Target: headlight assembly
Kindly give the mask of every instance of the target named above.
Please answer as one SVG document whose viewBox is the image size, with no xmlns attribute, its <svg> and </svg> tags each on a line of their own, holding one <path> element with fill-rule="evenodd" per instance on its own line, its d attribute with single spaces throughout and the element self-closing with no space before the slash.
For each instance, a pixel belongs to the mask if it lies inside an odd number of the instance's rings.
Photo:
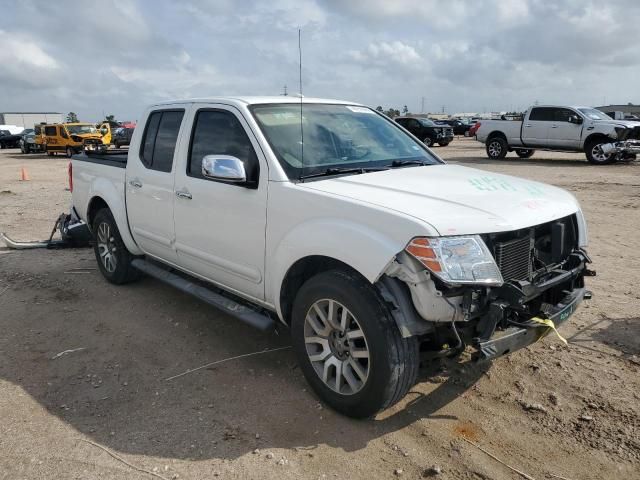
<svg viewBox="0 0 640 480">
<path fill-rule="evenodd" d="M 432 237 L 415 237 L 404 250 L 422 263 L 428 270 L 443 281 L 450 284 L 480 284 L 494 286 L 499 286 L 503 284 L 503 279 L 491 253 L 479 235 L 472 236 Z"/>
</svg>

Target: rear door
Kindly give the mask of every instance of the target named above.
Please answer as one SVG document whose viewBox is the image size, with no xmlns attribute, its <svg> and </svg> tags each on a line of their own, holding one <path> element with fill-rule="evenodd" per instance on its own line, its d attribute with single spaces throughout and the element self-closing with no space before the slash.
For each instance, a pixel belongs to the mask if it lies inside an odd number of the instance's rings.
<svg viewBox="0 0 640 480">
<path fill-rule="evenodd" d="M 254 135 L 240 111 L 231 106 L 216 104 L 206 104 L 194 110 L 190 124 L 190 143 L 181 145 L 179 168 L 176 173 L 175 192 L 180 195 L 175 201 L 176 246 L 180 266 L 226 288 L 259 300 L 264 299 L 264 280 L 266 213 L 268 180 L 268 171 L 266 161 Z M 202 173 L 202 159 L 208 155 L 222 155 L 238 157 L 244 164 L 249 184 L 228 183 L 204 177 Z"/>
<path fill-rule="evenodd" d="M 550 125 L 553 119 L 553 108 L 549 107 L 533 107 L 524 122 L 522 128 L 522 140 L 524 144 L 534 146 L 546 146 L 548 139 L 548 133 Z"/>
<path fill-rule="evenodd" d="M 558 107 L 553 109 L 553 120 L 550 124 L 548 136 L 549 140 L 549 145 L 558 148 L 575 148 L 579 147 L 582 129 L 582 124 L 572 123 L 568 121 L 571 116 L 579 117 L 579 114 L 568 108 L 562 108 Z"/>
<path fill-rule="evenodd" d="M 177 256 L 174 246 L 174 186 L 175 158 L 181 136 L 180 133 L 187 105 L 171 105 L 170 107 L 151 111 L 144 126 L 144 132 L 139 147 L 134 155 L 129 154 L 126 172 L 126 201 L 129 224 L 135 241 L 145 253 L 176 264 Z"/>
</svg>

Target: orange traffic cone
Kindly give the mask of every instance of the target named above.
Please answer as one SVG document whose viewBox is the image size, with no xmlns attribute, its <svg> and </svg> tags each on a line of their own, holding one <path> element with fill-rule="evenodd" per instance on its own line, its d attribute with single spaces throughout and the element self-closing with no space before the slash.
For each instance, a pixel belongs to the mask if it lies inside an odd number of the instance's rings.
<svg viewBox="0 0 640 480">
<path fill-rule="evenodd" d="M 29 173 L 25 167 L 22 167 L 21 170 L 21 176 L 20 180 L 23 181 L 29 181 L 30 179 Z"/>
</svg>

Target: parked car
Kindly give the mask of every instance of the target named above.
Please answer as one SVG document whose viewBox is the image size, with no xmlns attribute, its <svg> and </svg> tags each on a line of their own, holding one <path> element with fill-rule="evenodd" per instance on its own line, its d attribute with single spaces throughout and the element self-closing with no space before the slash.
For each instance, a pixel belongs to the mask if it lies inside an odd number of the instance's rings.
<svg viewBox="0 0 640 480">
<path fill-rule="evenodd" d="M 116 148 L 120 148 L 123 146 L 129 145 L 135 128 L 118 127 L 120 128 L 115 129 L 113 135 L 113 139 L 112 141 Z"/>
<path fill-rule="evenodd" d="M 0 148 L 4 149 L 5 148 L 14 148 L 18 147 L 21 136 L 20 134 L 13 134 L 8 130 L 0 130 Z"/>
<path fill-rule="evenodd" d="M 395 121 L 401 125 L 418 138 L 422 140 L 425 145 L 432 146 L 437 143 L 441 146 L 447 146 L 453 139 L 454 135 L 451 127 L 443 125 L 438 125 L 432 120 L 426 118 L 416 117 L 406 117 L 395 117 Z"/>
<path fill-rule="evenodd" d="M 458 135 L 469 136 L 469 131 L 471 127 L 471 123 L 464 122 L 458 119 L 448 119 L 444 120 L 441 120 L 437 122 L 452 127 L 454 135 Z"/>
<path fill-rule="evenodd" d="M 342 101 L 284 97 L 244 97 L 178 101 L 154 104 L 141 115 L 141 128 L 135 130 L 128 153 L 73 156 L 69 171 L 74 209 L 91 228 L 98 268 L 106 280 L 117 285 L 134 281 L 143 272 L 191 294 L 256 327 L 269 330 L 276 322 L 290 328 L 293 347 L 306 379 L 324 402 L 348 416 L 368 417 L 400 400 L 417 381 L 420 352 L 453 356 L 471 344 L 480 358 L 493 359 L 531 344 L 548 333 L 551 325 L 565 322 L 589 293 L 585 290 L 587 233 L 584 216 L 574 196 L 559 188 L 524 179 L 444 163 L 421 142 L 383 114 L 362 105 Z"/>
<path fill-rule="evenodd" d="M 527 111 L 523 121 L 507 120 L 483 120 L 479 129 L 476 133 L 477 140 L 485 144 L 488 157 L 494 159 L 503 159 L 509 151 L 515 151 L 520 158 L 529 158 L 535 149 L 584 152 L 588 161 L 594 164 L 607 164 L 623 158 L 634 158 L 640 150 L 640 123 L 631 121 L 614 120 L 602 112 L 591 107 L 569 106 L 534 106 Z"/>
<path fill-rule="evenodd" d="M 477 134 L 477 130 L 480 128 L 481 124 L 482 123 L 478 120 L 479 121 L 473 121 L 473 122 L 470 127 L 468 136 L 474 136 Z"/>
</svg>

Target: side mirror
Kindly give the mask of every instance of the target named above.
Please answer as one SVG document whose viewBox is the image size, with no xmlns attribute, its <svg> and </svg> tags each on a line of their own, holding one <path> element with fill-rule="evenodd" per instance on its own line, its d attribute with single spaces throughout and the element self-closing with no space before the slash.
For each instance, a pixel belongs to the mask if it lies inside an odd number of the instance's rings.
<svg viewBox="0 0 640 480">
<path fill-rule="evenodd" d="M 108 129 L 107 127 L 104 127 L 100 128 L 100 134 L 102 135 L 106 135 L 108 133 Z"/>
<path fill-rule="evenodd" d="M 571 115 L 568 119 L 569 123 L 578 124 L 582 124 L 583 122 L 583 121 L 582 117 L 575 115 Z"/>
<path fill-rule="evenodd" d="M 235 183 L 242 183 L 246 182 L 246 173 L 244 163 L 236 157 L 223 155 L 206 155 L 202 161 L 202 175 L 206 178 Z"/>
</svg>

